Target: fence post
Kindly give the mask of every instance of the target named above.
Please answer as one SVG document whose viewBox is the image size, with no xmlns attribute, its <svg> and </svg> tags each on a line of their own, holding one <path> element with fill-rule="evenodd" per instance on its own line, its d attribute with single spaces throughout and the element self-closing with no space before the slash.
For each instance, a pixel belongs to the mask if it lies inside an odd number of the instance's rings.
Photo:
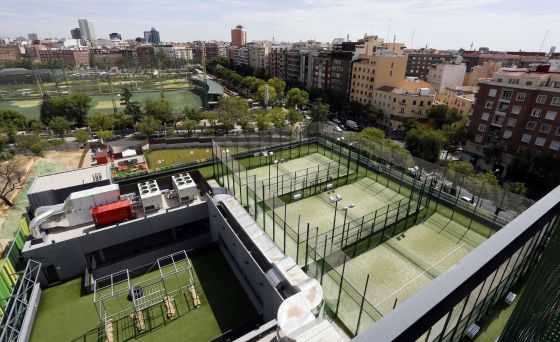
<svg viewBox="0 0 560 342">
<path fill-rule="evenodd" d="M 345 268 L 347 256 L 348 255 L 344 254 L 343 268 L 342 271 L 339 289 L 335 314 L 334 316 L 337 317 L 340 301 L 340 300 L 342 289 L 344 278 Z"/>
<path fill-rule="evenodd" d="M 298 214 L 298 220 L 297 237 L 296 255 L 296 263 L 299 267 L 299 253 L 300 235 L 300 217 Z"/>
<path fill-rule="evenodd" d="M 358 333 L 359 328 L 363 310 L 365 299 L 366 294 L 370 275 L 368 274 L 366 278 L 366 280 L 364 290 L 362 297 L 359 314 L 356 328 L 355 335 L 359 334 Z"/>
<path fill-rule="evenodd" d="M 306 241 L 305 242 L 306 247 L 305 248 L 305 268 L 307 272 L 308 261 L 308 257 L 309 239 L 309 233 L 310 223 L 307 223 Z"/>
<path fill-rule="evenodd" d="M 276 195 L 275 193 L 272 199 L 273 204 L 272 211 L 272 226 L 273 224 L 272 230 L 272 234 L 273 242 L 276 243 L 275 238 L 275 203 L 275 199 Z"/>
<path fill-rule="evenodd" d="M 284 202 L 284 226 L 283 224 L 284 232 L 283 247 L 283 251 L 284 255 L 286 251 L 286 224 L 287 226 L 286 219 L 286 214 L 287 210 L 286 208 L 287 206 Z"/>
<path fill-rule="evenodd" d="M 321 273 L 320 282 L 322 286 L 323 280 L 324 270 L 324 266 L 326 257 L 327 243 L 327 234 L 325 234 L 323 254 L 322 259 L 321 269 Z"/>
</svg>

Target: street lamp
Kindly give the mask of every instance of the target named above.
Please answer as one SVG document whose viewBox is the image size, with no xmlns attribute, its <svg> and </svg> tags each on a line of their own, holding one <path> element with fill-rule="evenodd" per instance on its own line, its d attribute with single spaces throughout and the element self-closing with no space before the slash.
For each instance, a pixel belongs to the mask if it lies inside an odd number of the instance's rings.
<svg viewBox="0 0 560 342">
<path fill-rule="evenodd" d="M 343 209 L 345 212 L 343 223 L 343 229 L 341 239 L 341 248 L 343 247 L 344 237 L 344 235 L 348 210 L 356 206 L 354 205 L 356 204 L 351 204 L 343 208 Z"/>
</svg>

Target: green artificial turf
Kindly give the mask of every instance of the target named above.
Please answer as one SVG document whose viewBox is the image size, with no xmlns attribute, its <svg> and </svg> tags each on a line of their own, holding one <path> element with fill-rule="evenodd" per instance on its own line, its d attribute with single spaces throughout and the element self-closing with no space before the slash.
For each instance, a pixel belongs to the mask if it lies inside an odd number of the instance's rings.
<svg viewBox="0 0 560 342">
<path fill-rule="evenodd" d="M 219 250 L 213 249 L 194 255 L 191 259 L 195 272 L 195 284 L 202 303 L 199 308 L 193 309 L 190 296 L 180 295 L 174 299 L 178 316 L 172 319 L 165 318 L 165 305 L 158 305 L 144 311 L 147 331 L 138 334 L 130 317 L 114 320 L 115 341 L 138 339 L 146 341 L 207 341 L 218 336 L 227 331 L 257 317 L 257 313 Z M 104 340 L 103 331 L 93 303 L 93 294 L 80 297 L 80 278 L 47 289 L 43 292 L 31 336 L 31 341 L 93 341 Z"/>
<path fill-rule="evenodd" d="M 170 104 L 173 110 L 178 111 L 182 110 L 186 106 L 197 109 L 201 107 L 202 102 L 199 96 L 189 90 L 164 91 L 164 97 Z M 20 112 L 31 119 L 38 119 L 40 115 L 40 99 L 26 99 L 24 100 L 6 100 L 0 101 L 0 110 L 5 109 L 10 109 Z M 91 108 L 88 114 L 91 115 L 96 112 L 104 112 L 113 113 L 113 108 L 111 95 L 92 95 Z M 161 98 L 161 93 L 157 91 L 150 92 L 134 92 L 132 100 L 142 103 L 147 99 L 157 100 Z M 115 95 L 115 101 L 117 109 L 121 109 L 119 97 Z"/>
</svg>

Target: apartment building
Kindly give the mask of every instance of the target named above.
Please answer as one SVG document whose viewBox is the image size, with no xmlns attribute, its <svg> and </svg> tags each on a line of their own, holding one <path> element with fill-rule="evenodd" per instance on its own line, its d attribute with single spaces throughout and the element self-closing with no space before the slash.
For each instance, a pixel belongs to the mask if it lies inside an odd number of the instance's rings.
<svg viewBox="0 0 560 342">
<path fill-rule="evenodd" d="M 15 61 L 19 60 L 24 56 L 25 52 L 24 48 L 18 45 L 12 44 L 14 45 L 0 45 L 0 61 Z"/>
<path fill-rule="evenodd" d="M 147 66 L 147 67 L 155 65 L 155 54 L 154 47 L 151 45 L 142 45 L 136 47 L 135 60 L 134 58 L 135 65 Z"/>
<path fill-rule="evenodd" d="M 383 86 L 394 87 L 398 87 L 403 79 L 405 74 L 407 57 L 403 55 L 361 55 L 358 60 L 354 61 L 352 69 L 352 79 L 350 95 L 350 100 L 359 102 L 366 105 L 374 103 L 373 96 L 373 91 L 378 88 Z"/>
<path fill-rule="evenodd" d="M 64 67 L 77 67 L 88 66 L 90 65 L 89 54 L 89 50 L 62 50 L 49 49 L 45 50 L 40 50 L 39 54 L 41 62 L 57 61 L 61 63 Z"/>
<path fill-rule="evenodd" d="M 541 154 L 551 153 L 560 158 L 560 74 L 549 72 L 549 65 L 542 65 L 533 69 L 503 69 L 494 73 L 491 79 L 484 79 L 479 81 L 479 88 L 469 123 L 469 130 L 473 140 L 467 146 L 469 151 L 477 158 L 484 156 L 483 148 L 488 145 L 500 142 L 506 147 L 502 162 L 507 165 L 511 159 L 512 155 L 525 151 Z"/>
<path fill-rule="evenodd" d="M 231 29 L 231 46 L 241 47 L 242 46 L 246 44 L 247 40 L 246 32 L 243 26 L 238 24 L 235 28 Z"/>
<path fill-rule="evenodd" d="M 474 67 L 478 65 L 482 65 L 486 62 L 498 62 L 502 64 L 502 66 L 507 67 L 519 66 L 521 61 L 521 56 L 517 54 L 497 53 L 468 52 L 464 52 L 461 56 L 463 61 L 467 66 L 467 71 L 469 71 Z"/>
<path fill-rule="evenodd" d="M 194 60 L 201 62 L 204 55 L 207 60 L 220 56 L 221 56 L 221 48 L 219 43 L 214 41 L 209 42 L 195 41 L 193 44 L 193 56 Z"/>
<path fill-rule="evenodd" d="M 273 77 L 278 77 L 286 80 L 287 51 L 290 47 L 283 44 L 283 46 L 272 46 L 268 55 L 267 59 L 266 70 L 267 74 Z"/>
<path fill-rule="evenodd" d="M 89 50 L 91 59 L 97 63 L 107 63 L 108 66 L 111 67 L 117 66 L 118 62 L 123 56 L 120 50 L 116 49 L 110 49 L 97 48 Z"/>
<path fill-rule="evenodd" d="M 466 64 L 462 63 L 460 64 L 444 63 L 440 63 L 431 67 L 428 74 L 427 81 L 433 88 L 437 94 L 443 93 L 448 86 L 459 86 L 463 84 L 464 79 L 466 71 Z"/>
<path fill-rule="evenodd" d="M 395 86 L 383 86 L 373 89 L 372 93 L 373 105 L 383 112 L 382 124 L 388 127 L 396 129 L 404 129 L 405 122 L 411 119 L 416 119 L 423 124 L 428 123 L 427 112 L 434 102 L 435 95 L 431 90 L 428 83 L 419 79 L 408 77 L 400 82 Z"/>
<path fill-rule="evenodd" d="M 475 100 L 475 96 L 477 89 L 476 87 L 466 86 L 458 86 L 455 85 L 446 87 L 443 93 L 439 95 L 437 100 L 451 108 L 457 109 L 460 115 L 466 118 L 469 114 L 471 110 L 473 104 Z"/>
<path fill-rule="evenodd" d="M 233 61 L 236 66 L 243 65 L 248 65 L 255 69 L 258 68 L 266 68 L 267 66 L 269 52 L 271 51 L 271 42 L 253 42 L 240 47 L 232 45 L 230 49 L 230 57 Z"/>
<path fill-rule="evenodd" d="M 491 78 L 494 73 L 499 70 L 502 66 L 502 62 L 487 61 L 482 64 L 483 65 L 479 65 L 472 67 L 469 72 L 468 67 L 463 82 L 463 86 L 476 86 L 479 79 L 486 78 Z"/>
<path fill-rule="evenodd" d="M 434 50 L 426 50 L 414 51 L 407 51 L 407 58 L 406 76 L 416 77 L 422 80 L 427 80 L 428 74 L 431 68 L 436 65 L 441 63 L 445 63 L 452 60 L 455 57 L 450 53 L 446 53 L 438 52 Z"/>
</svg>

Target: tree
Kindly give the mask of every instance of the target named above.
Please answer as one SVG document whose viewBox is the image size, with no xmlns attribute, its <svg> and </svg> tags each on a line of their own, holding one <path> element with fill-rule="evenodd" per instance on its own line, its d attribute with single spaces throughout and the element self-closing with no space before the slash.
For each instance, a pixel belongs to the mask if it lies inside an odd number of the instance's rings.
<svg viewBox="0 0 560 342">
<path fill-rule="evenodd" d="M 182 111 L 186 119 L 188 119 L 193 120 L 198 122 L 199 121 L 203 119 L 202 113 L 199 109 L 193 108 L 187 106 L 183 108 L 183 111 Z"/>
<path fill-rule="evenodd" d="M 379 143 L 383 143 L 385 139 L 385 135 L 383 131 L 377 128 L 371 127 L 367 127 L 362 130 L 358 135 L 363 138 Z"/>
<path fill-rule="evenodd" d="M 463 145 L 466 141 L 468 137 L 466 126 L 466 122 L 463 121 L 460 125 L 443 125 L 442 132 L 446 138 L 446 143 L 444 147 L 447 152 L 446 158 L 449 153 L 453 154 L 458 151 L 459 147 Z"/>
<path fill-rule="evenodd" d="M 67 120 L 75 121 L 78 126 L 83 126 L 88 112 L 91 107 L 91 97 L 84 93 L 75 93 L 70 95 L 68 99 L 68 104 L 69 108 L 67 108 L 72 114 L 66 116 Z"/>
<path fill-rule="evenodd" d="M 56 116 L 58 117 L 55 117 L 50 120 L 49 127 L 54 133 L 59 135 L 62 140 L 66 130 L 68 130 L 71 126 L 71 122 L 70 122 L 65 118 L 60 116 Z"/>
<path fill-rule="evenodd" d="M 255 120 L 257 127 L 259 131 L 264 131 L 269 129 L 270 127 L 270 123 L 266 111 L 261 111 L 255 115 Z"/>
<path fill-rule="evenodd" d="M 499 183 L 497 178 L 495 174 L 491 172 L 485 172 L 487 173 L 482 173 L 477 175 L 477 178 L 482 182 L 485 184 L 488 184 L 494 186 L 499 186 Z"/>
<path fill-rule="evenodd" d="M 90 138 L 91 137 L 90 134 L 89 134 L 83 130 L 78 130 L 74 135 L 74 136 L 78 142 L 83 143 L 87 142 Z"/>
<path fill-rule="evenodd" d="M 445 124 L 449 125 L 461 119 L 461 116 L 456 108 L 451 108 L 446 105 L 434 105 L 428 110 L 427 115 L 434 123 L 438 128 L 442 128 Z"/>
<path fill-rule="evenodd" d="M 258 67 L 254 69 L 253 74 L 256 77 L 262 79 L 266 79 L 266 69 L 263 67 Z"/>
<path fill-rule="evenodd" d="M 367 105 L 365 111 L 366 118 L 370 123 L 374 123 L 381 118 L 383 113 L 373 105 Z"/>
<path fill-rule="evenodd" d="M 284 93 L 286 85 L 285 81 L 277 77 L 272 77 L 274 78 L 269 79 L 267 83 L 272 87 L 276 94 L 276 99 L 281 100 L 284 98 Z"/>
<path fill-rule="evenodd" d="M 317 100 L 313 102 L 310 112 L 310 116 L 311 116 L 313 122 L 322 122 L 326 121 L 327 115 L 329 113 L 330 107 L 329 105 L 324 103 L 319 100 Z"/>
<path fill-rule="evenodd" d="M 170 122 L 172 118 L 172 110 L 170 105 L 168 101 L 164 99 L 156 100 L 146 99 L 144 103 L 144 112 L 146 116 L 152 116 L 158 121 L 165 123 Z"/>
<path fill-rule="evenodd" d="M 426 160 L 432 162 L 438 161 L 443 147 L 446 141 L 445 137 L 440 131 L 427 129 L 414 129 L 409 131 L 405 139 L 406 147 L 412 155 Z"/>
<path fill-rule="evenodd" d="M 303 120 L 303 116 L 299 111 L 292 108 L 291 107 L 288 111 L 286 118 L 291 125 L 293 125 L 298 122 L 300 122 Z"/>
<path fill-rule="evenodd" d="M 40 109 L 40 118 L 43 123 L 48 124 L 53 117 L 60 116 L 64 117 L 70 121 L 74 121 L 78 126 L 82 126 L 84 123 L 88 112 L 91 107 L 91 97 L 83 93 L 75 93 L 69 96 L 63 96 L 51 98 L 50 96 L 44 94 Z"/>
<path fill-rule="evenodd" d="M 92 130 L 96 131 L 99 130 L 105 130 L 112 129 L 114 125 L 114 119 L 110 114 L 103 112 L 96 112 L 88 118 L 88 123 Z"/>
<path fill-rule="evenodd" d="M 276 107 L 278 108 L 273 108 L 269 110 L 266 116 L 267 121 L 273 124 L 275 128 L 279 129 L 284 128 L 286 127 L 287 123 L 286 124 L 286 119 L 287 113 L 281 108 Z"/>
<path fill-rule="evenodd" d="M 309 101 L 309 94 L 304 90 L 297 88 L 294 87 L 289 90 L 286 94 L 286 99 L 289 106 L 296 106 L 301 108 L 302 106 L 306 105 Z"/>
<path fill-rule="evenodd" d="M 459 173 L 469 176 L 473 176 L 475 174 L 473 165 L 470 161 L 466 160 L 464 161 L 459 161 L 451 162 L 447 164 L 448 169 L 452 170 Z"/>
<path fill-rule="evenodd" d="M 233 97 L 221 97 L 218 103 L 217 113 L 222 119 L 226 118 L 230 119 L 235 123 L 248 116 L 248 110 L 249 110 L 247 102 L 243 98 Z"/>
<path fill-rule="evenodd" d="M 527 192 L 527 188 L 525 184 L 526 183 L 520 182 L 506 182 L 503 187 L 504 189 L 513 193 L 518 194 L 523 196 Z"/>
<path fill-rule="evenodd" d="M 125 106 L 125 107 L 131 103 L 131 101 L 133 94 L 129 87 L 124 87 L 122 93 L 121 92 L 120 104 L 121 106 Z"/>
<path fill-rule="evenodd" d="M 97 131 L 97 134 L 101 140 L 105 142 L 108 141 L 112 140 L 114 137 L 114 135 L 112 131 L 108 130 L 99 130 L 101 131 Z"/>
<path fill-rule="evenodd" d="M 5 133 L 8 137 L 9 141 L 13 141 L 17 131 L 25 130 L 28 124 L 27 118 L 22 114 L 16 111 L 10 110 L 0 110 L 0 132 Z"/>
<path fill-rule="evenodd" d="M 146 135 L 152 134 L 153 133 L 157 131 L 161 128 L 161 122 L 152 116 L 144 116 L 137 122 L 135 126 L 138 131 Z"/>
<path fill-rule="evenodd" d="M 404 128 L 407 132 L 413 129 L 417 129 L 420 128 L 420 124 L 418 120 L 416 118 L 412 118 L 407 120 L 406 120 L 403 125 Z"/>
<path fill-rule="evenodd" d="M 0 164 L 0 199 L 7 205 L 11 207 L 15 205 L 8 197 L 11 193 L 18 189 L 22 189 L 26 182 L 25 175 L 26 175 L 26 171 L 23 163 L 15 161 L 8 161 Z"/>
<path fill-rule="evenodd" d="M 198 127 L 198 121 L 193 120 L 189 119 L 185 119 L 182 121 L 184 129 L 187 130 L 187 133 L 189 137 L 193 135 L 192 134 Z"/>
<path fill-rule="evenodd" d="M 39 156 L 43 156 L 43 152 L 45 147 L 45 141 L 37 134 L 33 134 L 29 135 L 21 136 L 16 136 L 15 141 L 15 147 L 20 150 L 29 151 L 34 154 Z"/>
<path fill-rule="evenodd" d="M 28 124 L 31 131 L 38 134 L 41 133 L 44 128 L 44 126 L 42 122 L 38 120 L 32 119 L 34 120 L 30 120 Z"/>
<path fill-rule="evenodd" d="M 268 85 L 268 105 L 270 106 L 275 103 L 276 103 L 276 99 L 277 93 L 274 88 L 269 85 L 268 84 L 261 84 L 260 86 L 259 84 L 257 91 L 257 95 L 260 101 L 264 104 L 265 104 L 265 97 L 266 89 L 267 85 Z"/>
<path fill-rule="evenodd" d="M 113 115 L 113 127 L 118 130 L 124 130 L 124 129 L 132 127 L 134 122 L 132 116 L 128 114 L 122 112 L 118 112 Z"/>
</svg>

